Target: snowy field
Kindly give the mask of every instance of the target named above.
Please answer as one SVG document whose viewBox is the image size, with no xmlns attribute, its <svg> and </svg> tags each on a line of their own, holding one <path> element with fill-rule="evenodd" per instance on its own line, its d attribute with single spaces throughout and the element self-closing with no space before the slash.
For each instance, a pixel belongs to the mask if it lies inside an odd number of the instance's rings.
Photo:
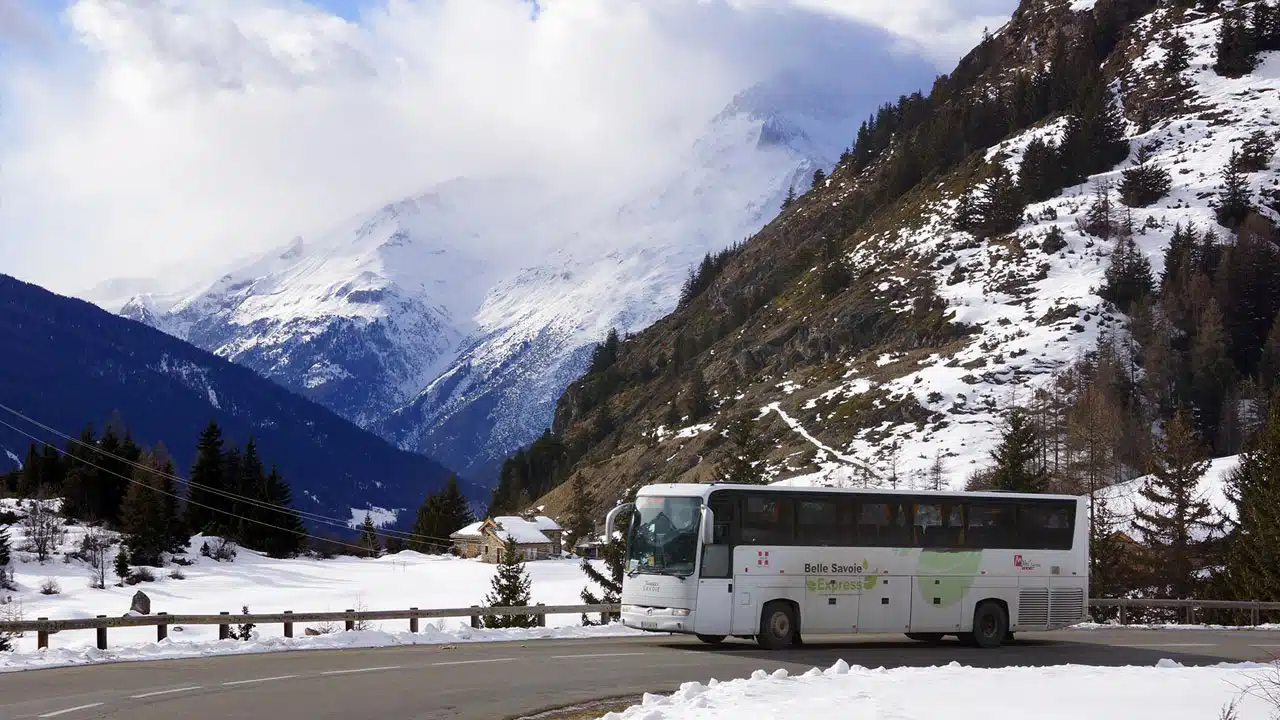
<svg viewBox="0 0 1280 720">
<path fill-rule="evenodd" d="M 375 559 L 340 557 L 328 560 L 304 558 L 277 560 L 241 548 L 233 562 L 219 562 L 198 555 L 204 537 L 195 537 L 187 556 L 195 564 L 180 569 L 185 579 L 170 578 L 177 565 L 156 571 L 157 580 L 119 588 L 109 566 L 107 589 L 91 588 L 91 569 L 79 560 L 64 561 L 61 554 L 41 565 L 27 552 L 14 552 L 17 591 L 0 591 L 0 614 L 7 619 L 118 617 L 128 613 L 133 594 L 141 589 L 151 598 L 151 613 L 196 614 L 239 613 L 245 605 L 251 613 L 343 611 L 349 609 L 382 610 L 468 607 L 484 603 L 496 566 L 447 556 L 430 556 L 408 551 Z M 366 632 L 339 633 L 306 638 L 304 628 L 321 628 L 320 624 L 296 623 L 294 640 L 285 641 L 281 625 L 258 626 L 255 641 L 217 641 L 218 626 L 171 627 L 168 641 L 156 644 L 154 627 L 109 629 L 109 651 L 98 652 L 94 631 L 68 631 L 50 636 L 50 650 L 37 652 L 35 632 L 14 639 L 16 652 L 0 654 L 0 671 L 75 663 L 198 656 L 206 654 L 409 644 L 637 634 L 621 626 L 582 628 L 580 615 L 548 615 L 546 629 L 474 631 L 466 618 L 420 621 L 420 634 L 408 634 L 408 620 L 373 622 Z M 548 560 L 527 562 L 533 602 L 551 605 L 577 605 L 587 581 L 578 560 Z M 82 528 L 71 526 L 62 550 L 78 547 Z M 57 583 L 59 594 L 40 594 L 47 579 Z"/>
<path fill-rule="evenodd" d="M 1080 666 L 1041 668 L 976 669 L 953 664 L 943 667 L 884 670 L 853 667 L 842 661 L 825 671 L 816 669 L 792 678 L 782 669 L 771 674 L 759 669 L 751 678 L 725 682 L 687 683 L 671 696 L 645 695 L 643 702 L 620 713 L 609 713 L 601 720 L 692 720 L 747 717 L 757 720 L 828 717 L 889 718 L 896 720 L 1021 720 L 1031 713 L 1041 720 L 1132 720 L 1136 718 L 1159 718 L 1163 720 L 1215 720 L 1224 707 L 1236 699 L 1239 720 L 1268 719 L 1276 709 L 1250 692 L 1280 676 L 1279 667 L 1259 664 L 1227 664 L 1200 668 L 1184 667 L 1167 660 L 1154 667 L 1105 668 Z"/>
</svg>

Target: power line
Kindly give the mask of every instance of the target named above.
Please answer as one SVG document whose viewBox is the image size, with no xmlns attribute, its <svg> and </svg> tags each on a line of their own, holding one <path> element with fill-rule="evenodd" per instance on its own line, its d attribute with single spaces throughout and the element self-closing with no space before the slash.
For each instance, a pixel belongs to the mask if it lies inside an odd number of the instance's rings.
<svg viewBox="0 0 1280 720">
<path fill-rule="evenodd" d="M 226 490 L 197 483 L 173 474 L 163 472 L 109 452 L 94 444 L 87 443 L 40 422 L 0 402 L 1 409 L 62 439 L 122 463 L 172 480 L 190 488 L 202 490 L 209 493 L 264 509 L 269 509 L 281 512 L 291 512 L 320 524 L 351 529 L 348 521 L 281 505 L 242 495 Z M 452 544 L 452 539 L 431 536 L 405 531 L 383 528 L 381 533 L 404 540 L 416 539 L 429 541 L 433 544 Z M 54 447 L 48 442 L 32 436 L 6 423 L 7 426 L 38 442 Z"/>
<path fill-rule="evenodd" d="M 239 520 L 255 523 L 273 529 L 298 535 L 305 538 L 333 543 L 358 550 L 362 552 L 368 552 L 369 548 L 326 538 L 319 538 L 305 532 L 282 527 L 259 520 L 238 515 L 224 509 L 211 506 L 185 499 L 188 504 L 218 512 Z M 103 472 L 160 494 L 179 500 L 185 500 L 179 496 L 102 467 L 86 460 L 79 458 L 75 458 L 66 451 L 55 446 L 44 443 L 66 457 L 72 457 L 77 461 Z M 6 427 L 27 437 L 36 442 L 44 442 L 35 436 L 0 419 L 0 426 Z M 149 472 L 154 472 L 151 468 L 147 468 Z M 153 474 L 164 475 L 156 472 Z"/>
</svg>

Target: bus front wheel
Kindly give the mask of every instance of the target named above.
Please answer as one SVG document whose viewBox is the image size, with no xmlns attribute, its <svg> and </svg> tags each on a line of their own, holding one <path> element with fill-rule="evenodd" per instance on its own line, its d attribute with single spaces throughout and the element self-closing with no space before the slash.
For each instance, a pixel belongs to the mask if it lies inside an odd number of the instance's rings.
<svg viewBox="0 0 1280 720">
<path fill-rule="evenodd" d="M 788 603 L 775 601 L 766 604 L 762 612 L 760 633 L 757 639 L 760 645 L 767 649 L 774 650 L 784 649 L 794 644 L 797 634 L 797 623 L 794 610 Z"/>
<path fill-rule="evenodd" d="M 696 638 L 705 643 L 715 645 L 722 644 L 727 637 L 723 635 L 715 635 L 697 634 Z"/>
</svg>

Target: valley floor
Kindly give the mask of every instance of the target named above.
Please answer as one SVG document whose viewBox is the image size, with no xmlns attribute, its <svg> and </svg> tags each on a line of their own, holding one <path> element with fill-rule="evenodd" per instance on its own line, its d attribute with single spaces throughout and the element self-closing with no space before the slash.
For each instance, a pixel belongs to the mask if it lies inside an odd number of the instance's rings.
<svg viewBox="0 0 1280 720">
<path fill-rule="evenodd" d="M 127 614 L 133 595 L 141 589 L 151 600 L 151 612 L 194 614 L 240 613 L 246 606 L 251 613 L 305 612 L 338 612 L 350 609 L 456 608 L 482 604 L 497 566 L 445 556 L 429 556 L 407 551 L 374 559 L 343 557 L 326 560 L 303 558 L 276 560 L 241 548 L 233 562 L 220 562 L 198 555 L 204 538 L 196 536 L 187 555 L 195 564 L 180 569 L 184 579 L 169 577 L 178 565 L 156 571 L 157 580 L 119 588 L 110 574 L 106 590 L 90 587 L 91 570 L 79 560 L 64 561 L 61 555 L 40 565 L 26 553 L 14 552 L 17 591 L 0 591 L 0 619 L 63 619 Z M 171 658 L 226 653 L 524 639 L 539 637 L 584 637 L 638 633 L 618 626 L 582 627 L 580 615 L 549 615 L 546 629 L 472 630 L 467 618 L 422 621 L 419 634 L 408 634 L 408 621 L 373 622 L 364 632 L 339 632 L 306 638 L 304 627 L 320 628 L 320 624 L 296 624 L 294 640 L 286 640 L 280 625 L 258 626 L 253 641 L 217 641 L 218 626 L 171 627 L 169 639 L 156 644 L 154 627 L 110 629 L 108 652 L 97 651 L 94 631 L 69 631 L 52 635 L 48 651 L 37 651 L 35 632 L 14 639 L 16 652 L 0 654 L 0 671 L 91 662 Z M 587 582 L 579 560 L 545 560 L 526 563 L 534 603 L 576 605 Z M 79 546 L 78 527 L 70 527 L 63 549 Z M 58 585 L 58 594 L 44 595 L 39 590 L 49 579 Z"/>
</svg>

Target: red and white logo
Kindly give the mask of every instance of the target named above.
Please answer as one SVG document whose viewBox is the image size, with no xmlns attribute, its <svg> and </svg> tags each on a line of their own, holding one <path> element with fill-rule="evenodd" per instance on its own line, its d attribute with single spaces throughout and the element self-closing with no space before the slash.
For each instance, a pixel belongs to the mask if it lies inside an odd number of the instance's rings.
<svg viewBox="0 0 1280 720">
<path fill-rule="evenodd" d="M 1023 557 L 1020 553 L 1014 556 L 1014 565 L 1017 567 L 1021 567 L 1023 564 Z"/>
<path fill-rule="evenodd" d="M 768 551 L 758 551 L 757 566 L 769 566 L 769 555 Z"/>
</svg>

